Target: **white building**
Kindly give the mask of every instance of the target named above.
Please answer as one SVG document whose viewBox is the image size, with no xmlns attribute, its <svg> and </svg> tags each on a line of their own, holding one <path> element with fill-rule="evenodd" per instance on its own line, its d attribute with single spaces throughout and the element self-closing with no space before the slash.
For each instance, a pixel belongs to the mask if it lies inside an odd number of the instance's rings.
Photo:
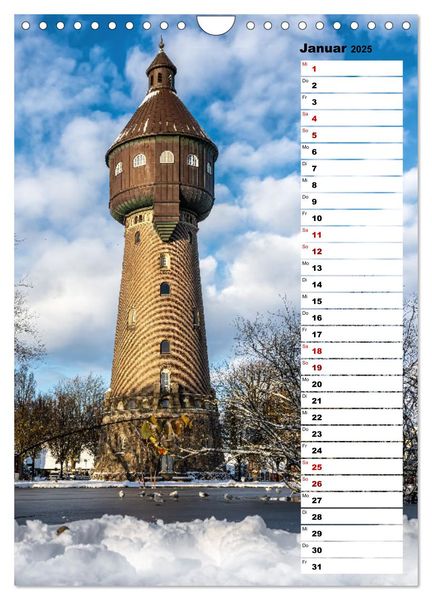
<svg viewBox="0 0 432 600">
<path fill-rule="evenodd" d="M 35 465 L 35 469 L 39 470 L 54 471 L 60 470 L 60 463 L 57 462 L 51 452 L 48 448 L 44 448 L 36 457 Z M 72 465 L 68 464 L 68 471 L 83 471 L 92 470 L 94 465 L 94 456 L 89 451 L 85 450 L 80 455 L 79 460 Z M 29 456 L 25 461 L 25 464 L 30 468 L 32 464 L 32 460 Z M 64 466 L 64 471 L 67 472 L 66 465 Z"/>
</svg>

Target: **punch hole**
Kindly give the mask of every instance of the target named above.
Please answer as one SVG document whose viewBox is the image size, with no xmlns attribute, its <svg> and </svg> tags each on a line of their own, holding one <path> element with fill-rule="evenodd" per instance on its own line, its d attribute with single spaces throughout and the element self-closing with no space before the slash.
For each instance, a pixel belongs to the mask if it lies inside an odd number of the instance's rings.
<svg viewBox="0 0 432 600">
<path fill-rule="evenodd" d="M 315 26 L 317 30 L 321 30 L 324 29 L 324 25 L 325 26 L 323 22 L 322 21 L 318 21 L 315 25 Z"/>
<path fill-rule="evenodd" d="M 99 23 L 97 22 L 93 22 L 91 23 L 91 27 L 93 30 L 97 30 L 99 27 Z"/>
<path fill-rule="evenodd" d="M 393 29 L 393 23 L 391 21 L 387 21 L 384 26 L 385 28 L 385 29 L 389 30 Z"/>
<path fill-rule="evenodd" d="M 411 23 L 407 21 L 406 21 L 402 23 L 402 29 L 407 30 L 411 28 Z"/>
<path fill-rule="evenodd" d="M 126 22 L 125 27 L 126 29 L 131 30 L 134 28 L 134 24 L 133 23 L 129 21 L 130 22 Z"/>
<path fill-rule="evenodd" d="M 74 29 L 79 30 L 83 27 L 82 26 L 81 22 L 75 22 L 73 25 Z"/>
<path fill-rule="evenodd" d="M 116 25 L 117 26 L 115 22 L 111 21 L 110 23 L 109 21 L 108 27 L 111 31 L 112 30 L 116 29 Z"/>
<path fill-rule="evenodd" d="M 65 26 L 66 25 L 62 22 L 57 22 L 56 26 L 58 30 L 63 30 Z"/>
<path fill-rule="evenodd" d="M 356 30 L 360 27 L 359 26 L 358 22 L 352 21 L 354 22 L 351 22 L 350 26 L 352 30 Z"/>
<path fill-rule="evenodd" d="M 43 21 L 39 23 L 39 28 L 42 30 L 46 30 L 47 28 L 47 23 Z"/>
<path fill-rule="evenodd" d="M 336 31 L 337 30 L 341 29 L 341 25 L 342 26 L 340 22 L 337 21 L 333 23 L 333 27 Z"/>
<path fill-rule="evenodd" d="M 307 27 L 307 26 L 306 22 L 302 21 L 301 20 L 298 24 L 298 28 L 301 30 L 305 30 Z"/>
<path fill-rule="evenodd" d="M 289 22 L 285 21 L 284 20 L 281 24 L 281 28 L 284 30 L 290 29 L 289 28 Z"/>
<path fill-rule="evenodd" d="M 269 30 L 272 28 L 272 23 L 269 21 L 265 21 L 263 25 L 264 29 Z"/>
<path fill-rule="evenodd" d="M 166 21 L 162 21 L 160 24 L 160 29 L 164 30 L 168 29 L 169 25 Z"/>
<path fill-rule="evenodd" d="M 368 22 L 367 26 L 369 30 L 374 30 L 376 27 L 376 23 L 372 21 L 370 22 Z"/>
<path fill-rule="evenodd" d="M 177 27 L 179 30 L 183 30 L 187 27 L 186 26 L 185 22 L 181 21 L 179 23 L 178 21 Z"/>
<path fill-rule="evenodd" d="M 24 30 L 26 30 L 30 29 L 30 23 L 27 21 L 25 21 L 21 23 L 21 28 Z"/>
<path fill-rule="evenodd" d="M 248 21 L 246 24 L 246 28 L 249 30 L 253 30 L 255 27 L 255 23 L 252 21 Z"/>
<path fill-rule="evenodd" d="M 143 23 L 143 27 L 145 30 L 149 30 L 151 27 L 151 23 L 147 21 Z"/>
<path fill-rule="evenodd" d="M 199 27 L 205 32 L 211 35 L 222 35 L 227 33 L 234 25 L 236 17 L 235 16 L 221 15 L 214 15 L 210 16 L 198 16 L 196 17 Z"/>
</svg>

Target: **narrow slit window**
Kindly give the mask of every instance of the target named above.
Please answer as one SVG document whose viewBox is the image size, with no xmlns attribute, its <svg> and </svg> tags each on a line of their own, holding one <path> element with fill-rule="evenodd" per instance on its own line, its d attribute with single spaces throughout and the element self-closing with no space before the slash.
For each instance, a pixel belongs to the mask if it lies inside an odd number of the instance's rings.
<svg viewBox="0 0 432 600">
<path fill-rule="evenodd" d="M 163 369 L 160 374 L 160 380 L 161 390 L 164 392 L 169 392 L 170 390 L 170 371 L 166 369 Z"/>
<path fill-rule="evenodd" d="M 127 322 L 128 328 L 134 328 L 136 325 L 136 310 L 135 308 L 131 308 L 128 313 L 128 324 Z"/>
<path fill-rule="evenodd" d="M 135 233 L 135 244 L 141 243 L 140 242 L 140 232 L 138 231 L 136 232 Z"/>
<path fill-rule="evenodd" d="M 170 287 L 169 283 L 165 282 L 162 282 L 160 285 L 160 295 L 162 296 L 166 296 L 170 294 Z"/>
<path fill-rule="evenodd" d="M 212 175 L 212 164 L 209 162 L 207 162 L 207 173 L 210 175 Z"/>
<path fill-rule="evenodd" d="M 160 73 L 158 73 L 157 78 L 158 83 L 162 83 L 162 74 Z"/>
<path fill-rule="evenodd" d="M 167 340 L 163 340 L 160 344 L 160 354 L 169 354 L 170 352 L 170 342 Z"/>
<path fill-rule="evenodd" d="M 162 253 L 160 256 L 160 268 L 163 269 L 170 269 L 170 255 L 167 253 Z"/>
</svg>

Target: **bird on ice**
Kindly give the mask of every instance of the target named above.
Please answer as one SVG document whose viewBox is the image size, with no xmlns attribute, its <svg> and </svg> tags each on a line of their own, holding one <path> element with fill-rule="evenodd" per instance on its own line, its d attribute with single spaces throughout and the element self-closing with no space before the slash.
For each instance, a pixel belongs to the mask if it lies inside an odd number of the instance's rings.
<svg viewBox="0 0 432 600">
<path fill-rule="evenodd" d="M 126 495 L 125 494 L 124 490 L 120 490 L 118 493 L 119 497 L 122 498 Z"/>
<path fill-rule="evenodd" d="M 161 493 L 155 492 L 153 495 L 153 499 L 156 503 L 160 504 L 164 502 L 164 500 Z"/>
<path fill-rule="evenodd" d="M 199 491 L 199 497 L 202 498 L 206 498 L 210 495 L 208 493 L 203 491 Z"/>
<path fill-rule="evenodd" d="M 268 495 L 263 495 L 262 497 L 261 495 L 259 499 L 264 502 L 268 502 L 270 498 Z"/>
<path fill-rule="evenodd" d="M 179 496 L 179 494 L 177 490 L 175 490 L 170 493 L 169 492 L 169 496 L 177 500 L 178 500 Z"/>
<path fill-rule="evenodd" d="M 264 489 L 268 492 L 272 491 L 272 488 L 271 487 L 267 487 Z"/>
<path fill-rule="evenodd" d="M 232 494 L 226 493 L 224 495 L 224 500 L 228 502 L 234 499 L 234 496 Z"/>
<path fill-rule="evenodd" d="M 147 496 L 146 495 L 145 491 L 140 491 L 138 494 L 138 496 L 143 497 Z"/>
<path fill-rule="evenodd" d="M 281 493 L 282 489 L 283 488 L 278 487 L 274 489 L 274 493 L 279 494 Z"/>
</svg>

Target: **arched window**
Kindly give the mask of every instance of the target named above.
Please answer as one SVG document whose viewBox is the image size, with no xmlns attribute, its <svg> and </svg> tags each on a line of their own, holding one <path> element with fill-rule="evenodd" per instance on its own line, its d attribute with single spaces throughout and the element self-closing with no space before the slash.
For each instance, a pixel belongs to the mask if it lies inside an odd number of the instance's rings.
<svg viewBox="0 0 432 600">
<path fill-rule="evenodd" d="M 165 253 L 167 252 L 160 254 L 160 268 L 163 269 L 170 269 L 170 257 L 169 253 Z"/>
<path fill-rule="evenodd" d="M 194 154 L 189 154 L 187 157 L 187 164 L 190 166 L 197 167 L 199 166 L 199 162 L 198 157 Z"/>
<path fill-rule="evenodd" d="M 136 310 L 135 308 L 131 308 L 128 312 L 128 324 L 127 322 L 128 328 L 134 328 L 136 325 Z"/>
<path fill-rule="evenodd" d="M 189 231 L 188 233 L 188 237 L 189 243 L 191 243 L 192 245 L 193 240 L 193 236 L 192 232 Z"/>
<path fill-rule="evenodd" d="M 210 176 L 212 173 L 212 164 L 209 162 L 207 162 L 207 172 Z"/>
<path fill-rule="evenodd" d="M 142 222 L 143 218 L 142 214 L 140 214 L 139 217 L 139 222 Z"/>
<path fill-rule="evenodd" d="M 138 244 L 140 241 L 140 232 L 138 231 L 136 232 L 135 233 L 135 244 Z"/>
<path fill-rule="evenodd" d="M 150 85 L 153 86 L 153 75 L 151 75 L 150 78 Z"/>
<path fill-rule="evenodd" d="M 165 282 L 162 282 L 160 285 L 160 295 L 169 295 L 170 293 L 170 287 L 169 283 Z"/>
<path fill-rule="evenodd" d="M 163 340 L 160 344 L 160 353 L 163 354 L 169 354 L 170 352 L 170 342 L 167 340 Z"/>
<path fill-rule="evenodd" d="M 141 154 L 136 155 L 133 160 L 133 167 L 138 167 L 145 166 L 146 164 L 146 157 L 143 153 L 139 153 Z"/>
<path fill-rule="evenodd" d="M 115 176 L 117 176 L 123 172 L 123 167 L 122 162 L 118 162 L 115 167 Z"/>
<path fill-rule="evenodd" d="M 170 371 L 167 369 L 162 369 L 160 373 L 160 380 L 161 390 L 164 392 L 169 392 L 170 390 Z"/>
<path fill-rule="evenodd" d="M 157 78 L 158 83 L 162 83 L 162 74 L 160 73 L 158 73 Z"/>
<path fill-rule="evenodd" d="M 164 164 L 173 163 L 174 163 L 174 155 L 171 151 L 167 150 L 166 150 L 162 152 L 160 156 L 160 163 Z"/>
<path fill-rule="evenodd" d="M 195 327 L 199 327 L 200 325 L 200 314 L 199 309 L 195 308 L 193 311 L 193 326 Z"/>
<path fill-rule="evenodd" d="M 138 218 L 136 215 L 134 218 L 134 223 L 136 224 L 138 222 Z"/>
</svg>

